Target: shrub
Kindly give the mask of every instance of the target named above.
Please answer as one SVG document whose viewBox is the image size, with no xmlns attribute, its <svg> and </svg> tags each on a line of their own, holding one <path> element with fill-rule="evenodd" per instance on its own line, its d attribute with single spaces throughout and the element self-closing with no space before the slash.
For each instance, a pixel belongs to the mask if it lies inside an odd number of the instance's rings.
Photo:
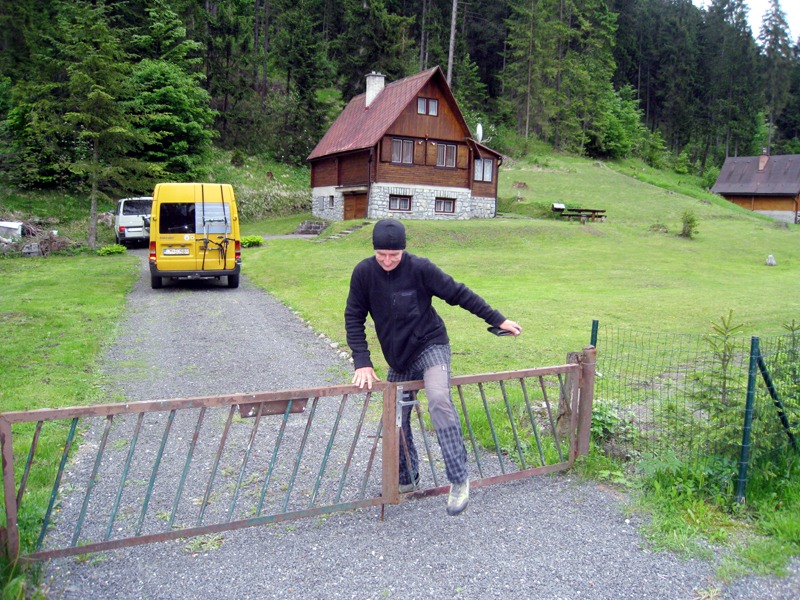
<svg viewBox="0 0 800 600">
<path fill-rule="evenodd" d="M 230 161 L 231 165 L 235 167 L 243 167 L 245 164 L 245 156 L 243 152 L 239 149 L 235 148 L 232 153 Z"/>
<path fill-rule="evenodd" d="M 655 233 L 668 233 L 669 231 L 668 227 L 662 223 L 658 222 L 651 225 L 648 230 Z"/>
<path fill-rule="evenodd" d="M 260 246 L 263 244 L 263 237 L 256 235 L 250 235 L 248 236 L 243 236 L 241 239 L 241 246 L 244 248 Z"/>
<path fill-rule="evenodd" d="M 97 254 L 101 256 L 106 256 L 126 253 L 126 247 L 122 245 L 118 244 L 110 244 L 102 247 L 97 250 Z"/>
<path fill-rule="evenodd" d="M 693 238 L 697 231 L 698 225 L 698 220 L 694 212 L 687 209 L 682 215 L 682 229 L 679 235 L 689 239 Z"/>
<path fill-rule="evenodd" d="M 702 184 L 706 189 L 710 189 L 716 182 L 719 176 L 720 168 L 716 166 L 709 166 L 705 171 L 702 176 Z"/>
</svg>

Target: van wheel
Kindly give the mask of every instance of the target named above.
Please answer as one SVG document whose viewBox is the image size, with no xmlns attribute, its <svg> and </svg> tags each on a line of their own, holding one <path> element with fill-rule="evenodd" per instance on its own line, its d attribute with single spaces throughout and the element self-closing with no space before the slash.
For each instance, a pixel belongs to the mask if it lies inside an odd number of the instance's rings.
<svg viewBox="0 0 800 600">
<path fill-rule="evenodd" d="M 163 280 L 162 277 L 158 276 L 151 276 L 151 288 L 154 289 L 158 289 L 162 288 L 163 284 Z"/>
<path fill-rule="evenodd" d="M 238 288 L 239 286 L 240 278 L 239 274 L 235 274 L 237 275 L 228 275 L 227 278 L 228 287 L 231 288 Z"/>
</svg>

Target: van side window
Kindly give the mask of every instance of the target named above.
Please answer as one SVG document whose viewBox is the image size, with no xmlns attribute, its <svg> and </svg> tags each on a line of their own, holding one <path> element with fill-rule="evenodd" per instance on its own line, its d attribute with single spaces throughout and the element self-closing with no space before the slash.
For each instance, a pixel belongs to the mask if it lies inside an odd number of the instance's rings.
<svg viewBox="0 0 800 600">
<path fill-rule="evenodd" d="M 195 233 L 195 203 L 161 203 L 159 214 L 159 233 Z"/>
<path fill-rule="evenodd" d="M 227 205 L 217 202 L 196 203 L 196 230 L 198 233 L 219 234 L 231 233 L 230 216 L 230 209 Z"/>
</svg>

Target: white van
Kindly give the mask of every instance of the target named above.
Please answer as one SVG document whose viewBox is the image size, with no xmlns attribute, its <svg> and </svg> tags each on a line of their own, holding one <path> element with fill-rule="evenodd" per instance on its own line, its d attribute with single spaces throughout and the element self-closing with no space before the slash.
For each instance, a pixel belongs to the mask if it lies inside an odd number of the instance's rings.
<svg viewBox="0 0 800 600">
<path fill-rule="evenodd" d="M 132 197 L 119 199 L 115 213 L 114 228 L 116 243 L 128 246 L 137 242 L 144 243 L 149 240 L 149 233 L 147 226 L 151 213 L 153 197 Z"/>
</svg>

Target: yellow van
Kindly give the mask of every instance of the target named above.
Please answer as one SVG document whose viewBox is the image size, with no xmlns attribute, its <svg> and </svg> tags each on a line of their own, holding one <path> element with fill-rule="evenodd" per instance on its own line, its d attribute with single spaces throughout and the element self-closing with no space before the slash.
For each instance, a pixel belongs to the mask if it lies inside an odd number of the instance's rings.
<svg viewBox="0 0 800 600">
<path fill-rule="evenodd" d="M 201 279 L 226 277 L 228 287 L 235 288 L 239 286 L 241 263 L 240 225 L 233 188 L 230 184 L 198 183 L 160 183 L 155 186 L 149 230 L 149 261 L 152 289 L 161 288 L 166 278 L 183 279 Z"/>
</svg>

